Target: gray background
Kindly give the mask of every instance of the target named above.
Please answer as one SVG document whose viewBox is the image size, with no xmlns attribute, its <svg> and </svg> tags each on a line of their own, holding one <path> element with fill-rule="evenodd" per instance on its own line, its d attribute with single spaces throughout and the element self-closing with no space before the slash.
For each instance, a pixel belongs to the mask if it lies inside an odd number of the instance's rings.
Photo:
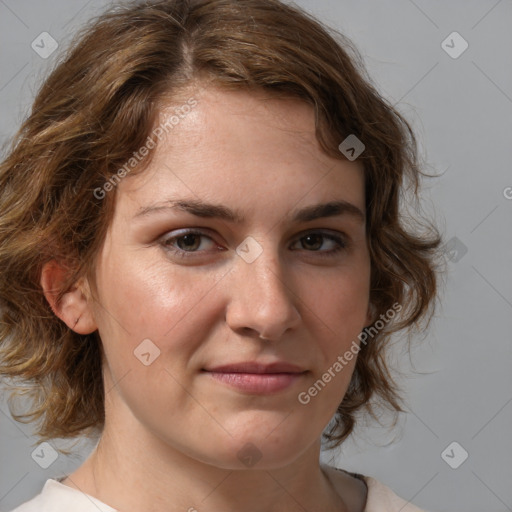
<svg viewBox="0 0 512 512">
<path fill-rule="evenodd" d="M 416 337 L 411 359 L 401 350 L 395 350 L 395 359 L 407 375 L 401 380 L 408 393 L 408 408 L 394 431 L 373 425 L 361 429 L 336 452 L 322 457 L 344 468 L 375 477 L 394 489 L 396 493 L 430 511 L 499 512 L 512 510 L 511 462 L 512 458 L 512 384 L 510 335 L 512 324 L 512 188 L 512 122 L 512 2 L 508 0 L 449 0 L 393 0 L 303 0 L 296 2 L 351 38 L 364 55 L 368 70 L 382 92 L 412 122 L 418 135 L 427 170 L 442 175 L 428 182 L 424 192 L 427 207 L 434 215 L 448 242 L 448 264 L 441 304 L 428 335 Z M 40 82 L 60 51 L 81 24 L 110 3 L 104 0 L 29 1 L 0 0 L 0 138 L 5 142 L 24 117 Z M 84 459 L 93 445 L 81 443 L 76 457 L 60 457 L 46 470 L 39 467 L 31 457 L 35 442 L 29 427 L 12 421 L 4 397 L 0 402 L 0 510 L 7 511 L 39 492 L 47 478 L 74 470 Z M 30 46 L 43 30 L 50 33 L 60 45 L 58 51 L 44 60 Z M 469 43 L 468 49 L 457 58 L 450 57 L 440 44 L 455 30 Z M 455 470 L 443 460 L 441 453 L 454 441 L 459 444 L 444 457 L 454 465 L 460 461 L 463 448 L 470 457 Z M 448 42 L 454 52 L 461 48 L 460 41 Z"/>
</svg>

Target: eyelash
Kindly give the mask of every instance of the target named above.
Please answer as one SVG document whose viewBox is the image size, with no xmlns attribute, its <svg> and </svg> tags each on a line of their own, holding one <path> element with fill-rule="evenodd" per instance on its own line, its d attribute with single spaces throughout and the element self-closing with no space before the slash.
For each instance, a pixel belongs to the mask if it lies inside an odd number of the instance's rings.
<svg viewBox="0 0 512 512">
<path fill-rule="evenodd" d="M 321 236 L 323 243 L 326 239 L 335 242 L 336 246 L 335 248 L 328 251 L 311 250 L 303 249 L 307 252 L 317 253 L 321 257 L 331 257 L 348 248 L 348 244 L 344 238 L 329 233 L 325 233 L 321 231 L 310 231 L 298 238 L 295 243 L 311 235 Z M 165 250 L 171 252 L 176 256 L 182 258 L 196 257 L 193 255 L 203 251 L 188 251 L 175 248 L 170 244 L 186 236 L 192 235 L 207 238 L 213 241 L 211 237 L 200 231 L 190 229 L 192 230 L 186 230 L 177 235 L 170 237 L 161 239 L 161 244 Z"/>
</svg>

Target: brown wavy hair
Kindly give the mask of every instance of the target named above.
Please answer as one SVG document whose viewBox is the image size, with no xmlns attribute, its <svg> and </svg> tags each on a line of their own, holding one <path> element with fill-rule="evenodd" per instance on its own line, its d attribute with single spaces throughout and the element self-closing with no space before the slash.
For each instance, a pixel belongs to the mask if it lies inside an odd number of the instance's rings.
<svg viewBox="0 0 512 512">
<path fill-rule="evenodd" d="M 0 376 L 8 377 L 11 390 L 9 404 L 13 418 L 24 423 L 38 421 L 36 434 L 40 441 L 101 433 L 104 423 L 104 393 L 102 375 L 102 344 L 97 332 L 87 335 L 76 334 L 54 315 L 39 284 L 43 264 L 55 259 L 69 270 L 58 296 L 62 297 L 80 277 L 92 275 L 95 259 L 101 247 L 115 207 L 115 192 L 100 200 L 94 193 L 144 144 L 155 123 L 158 109 L 192 82 L 209 83 L 229 89 L 265 90 L 278 96 L 297 98 L 314 107 L 317 138 L 325 154 L 344 160 L 338 146 L 349 134 L 355 134 L 366 146 L 359 159 L 364 165 L 365 175 L 368 241 L 371 259 L 370 301 L 377 320 L 397 303 L 403 307 L 398 316 L 363 343 L 349 388 L 325 437 L 332 445 L 338 445 L 353 431 L 359 410 L 374 414 L 372 404 L 379 403 L 396 412 L 402 410 L 402 399 L 385 359 L 391 333 L 410 328 L 431 317 L 436 294 L 435 254 L 440 242 L 437 231 L 428 224 L 420 232 L 402 212 L 402 193 L 407 186 L 416 198 L 421 172 L 414 133 L 400 113 L 381 96 L 364 69 L 361 57 L 348 39 L 296 8 L 274 0 L 165 0 L 133 3 L 110 10 L 87 24 L 39 90 L 30 113 L 14 138 L 0 169 Z M 13 398 L 29 397 L 30 409 L 16 414 Z"/>
</svg>

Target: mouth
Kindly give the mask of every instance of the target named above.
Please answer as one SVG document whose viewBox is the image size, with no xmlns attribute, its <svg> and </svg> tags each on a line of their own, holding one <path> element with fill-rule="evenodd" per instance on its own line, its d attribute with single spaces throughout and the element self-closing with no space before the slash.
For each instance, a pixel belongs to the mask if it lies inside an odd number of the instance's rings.
<svg viewBox="0 0 512 512">
<path fill-rule="evenodd" d="M 214 380 L 230 387 L 249 394 L 271 394 L 280 392 L 290 387 L 304 377 L 309 372 L 296 365 L 283 362 L 278 362 L 270 364 L 263 364 L 255 362 L 244 362 L 213 367 L 201 370 L 208 375 Z"/>
</svg>

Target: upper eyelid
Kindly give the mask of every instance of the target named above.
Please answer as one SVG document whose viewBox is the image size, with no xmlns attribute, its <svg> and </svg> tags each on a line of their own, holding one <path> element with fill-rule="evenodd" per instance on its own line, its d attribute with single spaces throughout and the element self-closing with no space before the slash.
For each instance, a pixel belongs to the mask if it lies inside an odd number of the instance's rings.
<svg viewBox="0 0 512 512">
<path fill-rule="evenodd" d="M 323 235 L 328 239 L 340 239 L 346 246 L 349 242 L 349 238 L 346 233 L 325 228 L 311 228 L 311 229 L 303 231 L 295 236 L 292 243 L 295 243 L 303 237 L 309 234 L 319 234 Z M 167 236 L 170 232 L 167 233 L 163 236 L 159 238 L 162 240 L 175 240 L 187 235 L 195 235 L 208 238 L 217 245 L 218 243 L 211 234 L 208 228 L 182 228 L 176 231 L 182 231 L 182 232 L 171 236 Z"/>
</svg>

